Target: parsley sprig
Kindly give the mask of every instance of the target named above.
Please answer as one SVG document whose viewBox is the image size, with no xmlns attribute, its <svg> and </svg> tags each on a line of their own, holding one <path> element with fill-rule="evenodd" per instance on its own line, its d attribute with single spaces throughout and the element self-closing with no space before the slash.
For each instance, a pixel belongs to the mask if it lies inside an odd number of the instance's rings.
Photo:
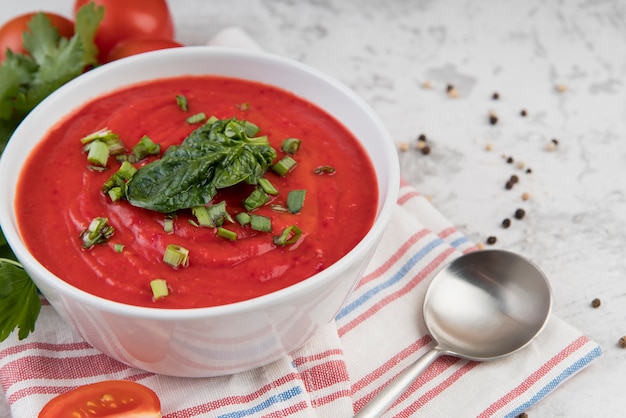
<svg viewBox="0 0 626 418">
<path fill-rule="evenodd" d="M 94 42 L 95 33 L 104 15 L 104 8 L 89 2 L 77 12 L 75 24 L 75 35 L 70 38 L 61 37 L 44 13 L 39 13 L 32 18 L 28 25 L 29 31 L 23 34 L 23 46 L 30 54 L 17 54 L 9 51 L 5 60 L 0 65 L 0 155 L 2 153 L 16 127 L 36 105 L 61 86 L 90 68 L 97 65 L 97 48 Z M 19 339 L 24 339 L 33 331 L 41 306 L 37 288 L 13 254 L 0 229 L 0 311 L 0 342 L 5 340 L 17 327 Z"/>
<path fill-rule="evenodd" d="M 7 53 L 5 61 L 0 65 L 0 152 L 4 149 L 11 135 L 17 126 L 36 105 L 61 86 L 93 66 L 97 65 L 97 48 L 94 43 L 95 32 L 104 14 L 104 8 L 89 2 L 77 12 L 75 24 L 75 35 L 69 39 L 60 36 L 57 29 L 53 27 L 49 19 L 42 13 L 35 14 L 28 25 L 29 31 L 23 33 L 23 46 L 30 54 Z"/>
</svg>

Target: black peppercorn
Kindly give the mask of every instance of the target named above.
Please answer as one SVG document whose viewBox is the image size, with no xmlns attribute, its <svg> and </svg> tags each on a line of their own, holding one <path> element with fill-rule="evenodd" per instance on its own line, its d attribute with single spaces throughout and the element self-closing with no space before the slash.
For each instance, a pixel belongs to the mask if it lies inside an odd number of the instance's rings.
<svg viewBox="0 0 626 418">
<path fill-rule="evenodd" d="M 592 300 L 591 305 L 594 308 L 598 308 L 601 304 L 601 302 L 599 298 L 596 298 Z"/>
<path fill-rule="evenodd" d="M 504 218 L 502 222 L 502 226 L 505 228 L 509 228 L 511 224 L 511 220 L 508 218 Z"/>
<path fill-rule="evenodd" d="M 520 220 L 524 218 L 525 214 L 525 210 L 520 208 L 521 209 L 517 209 L 514 214 L 515 218 Z"/>
<path fill-rule="evenodd" d="M 489 236 L 486 241 L 487 244 L 492 245 L 496 243 L 497 242 L 497 238 L 494 236 Z"/>
</svg>

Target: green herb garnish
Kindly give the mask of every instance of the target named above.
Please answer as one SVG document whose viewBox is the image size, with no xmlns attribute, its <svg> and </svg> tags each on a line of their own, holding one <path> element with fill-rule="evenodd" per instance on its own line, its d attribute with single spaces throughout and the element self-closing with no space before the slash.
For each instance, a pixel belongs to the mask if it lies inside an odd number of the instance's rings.
<svg viewBox="0 0 626 418">
<path fill-rule="evenodd" d="M 221 227 L 219 227 L 216 232 L 217 236 L 231 241 L 235 241 L 237 237 L 237 235 L 235 232 L 225 228 Z"/>
<path fill-rule="evenodd" d="M 251 211 L 260 207 L 269 202 L 270 198 L 266 192 L 261 188 L 257 188 L 242 202 L 247 211 Z"/>
<path fill-rule="evenodd" d="M 127 199 L 132 205 L 164 213 L 168 213 L 187 208 L 206 205 L 215 195 L 218 189 L 229 187 L 239 183 L 257 184 L 275 159 L 276 153 L 265 136 L 255 137 L 259 129 L 254 124 L 234 119 L 216 120 L 210 124 L 205 124 L 191 133 L 180 146 L 170 146 L 160 158 L 140 168 L 127 184 Z"/>
<path fill-rule="evenodd" d="M 282 141 L 281 148 L 283 152 L 293 155 L 294 154 L 298 151 L 301 145 L 301 140 L 296 138 L 288 138 Z"/>
<path fill-rule="evenodd" d="M 160 145 L 153 142 L 151 138 L 146 135 L 144 135 L 140 140 L 133 148 L 133 154 L 137 161 L 139 161 L 151 155 L 158 155 L 160 152 Z"/>
<path fill-rule="evenodd" d="M 272 183 L 267 179 L 263 177 L 263 178 L 259 179 L 259 184 L 265 193 L 272 195 L 278 195 L 278 191 Z"/>
<path fill-rule="evenodd" d="M 104 14 L 104 8 L 90 3 L 78 9 L 75 24 L 75 35 L 71 38 L 62 38 L 43 13 L 35 14 L 28 25 L 29 30 L 23 33 L 23 44 L 29 55 L 10 52 L 0 66 L 0 153 L 3 150 L 9 138 L 17 126 L 32 109 L 51 93 L 92 66 L 97 65 L 97 48 L 93 40 L 100 21 Z"/>
<path fill-rule="evenodd" d="M 87 157 L 88 162 L 92 165 L 102 167 L 106 167 L 109 156 L 109 150 L 107 146 L 103 141 L 99 140 L 95 140 L 89 144 L 89 151 Z"/>
<path fill-rule="evenodd" d="M 186 120 L 188 124 L 195 124 L 200 123 L 206 120 L 207 118 L 205 113 L 204 112 L 200 112 L 191 116 L 189 116 Z"/>
<path fill-rule="evenodd" d="M 24 270 L 21 264 L 13 260 L 2 258 L 0 260 L 0 300 L 2 304 L 2 309 L 0 309 L 0 342 L 4 341 L 17 327 L 18 331 L 18 338 L 21 340 L 27 337 L 29 333 L 34 331 L 35 323 L 40 311 L 41 306 L 41 302 L 35 285 Z"/>
<path fill-rule="evenodd" d="M 151 291 L 152 289 L 153 298 L 155 301 L 160 299 L 169 295 L 169 291 L 166 280 L 162 279 L 155 279 L 150 282 Z"/>
<path fill-rule="evenodd" d="M 189 250 L 179 245 L 173 244 L 169 244 L 166 248 L 166 250 L 163 257 L 163 261 L 167 264 L 176 269 L 181 266 L 183 267 L 187 267 L 189 262 Z"/>
<path fill-rule="evenodd" d="M 80 237 L 83 243 L 82 246 L 85 249 L 90 249 L 95 245 L 105 243 L 114 235 L 114 228 L 108 224 L 108 219 L 103 217 L 95 217 L 90 223 L 87 229 L 83 230 L 80 235 Z"/>
<path fill-rule="evenodd" d="M 288 193 L 287 202 L 287 207 L 292 214 L 296 214 L 300 212 L 303 207 L 306 194 L 306 190 L 293 190 Z"/>
<path fill-rule="evenodd" d="M 274 244 L 279 246 L 283 246 L 295 243 L 299 239 L 302 234 L 302 230 L 294 224 L 285 228 L 282 233 L 278 236 L 274 236 L 273 240 Z"/>
<path fill-rule="evenodd" d="M 243 226 L 249 225 L 251 221 L 251 217 L 248 213 L 244 212 L 239 212 L 235 217 L 235 218 L 240 225 Z"/>
<path fill-rule="evenodd" d="M 297 163 L 294 159 L 287 155 L 280 160 L 272 166 L 273 171 L 276 172 L 279 176 L 283 177 L 285 176 L 296 167 Z"/>
<path fill-rule="evenodd" d="M 259 215 L 251 214 L 250 217 L 250 225 L 251 229 L 262 232 L 272 232 L 272 226 L 271 219 L 267 217 Z"/>
<path fill-rule="evenodd" d="M 177 95 L 176 96 L 176 102 L 178 106 L 182 111 L 187 112 L 188 110 L 188 102 L 187 98 L 183 95 L 179 95 L 181 94 Z"/>
</svg>

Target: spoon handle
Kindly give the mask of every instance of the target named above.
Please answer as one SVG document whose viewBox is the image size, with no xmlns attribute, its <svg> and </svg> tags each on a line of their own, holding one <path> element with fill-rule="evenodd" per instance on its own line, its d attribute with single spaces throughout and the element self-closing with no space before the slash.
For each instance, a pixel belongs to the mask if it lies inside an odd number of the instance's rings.
<svg viewBox="0 0 626 418">
<path fill-rule="evenodd" d="M 432 348 L 404 370 L 375 396 L 370 402 L 360 409 L 354 418 L 375 418 L 379 417 L 395 402 L 428 367 L 438 357 L 443 353 L 437 348 Z"/>
</svg>

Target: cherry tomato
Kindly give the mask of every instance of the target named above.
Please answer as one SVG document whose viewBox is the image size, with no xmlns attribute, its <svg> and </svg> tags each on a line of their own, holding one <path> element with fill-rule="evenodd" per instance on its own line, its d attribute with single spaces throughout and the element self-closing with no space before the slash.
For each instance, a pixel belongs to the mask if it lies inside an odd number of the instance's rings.
<svg viewBox="0 0 626 418">
<path fill-rule="evenodd" d="M 122 41 L 116 44 L 114 48 L 110 52 L 107 57 L 106 62 L 110 62 L 122 58 L 145 52 L 184 46 L 176 41 L 165 39 L 139 38 L 130 38 Z"/>
<path fill-rule="evenodd" d="M 25 53 L 23 46 L 23 33 L 28 30 L 28 24 L 33 16 L 38 13 L 28 13 L 14 18 L 5 23 L 0 29 L 0 63 L 5 59 L 7 49 L 11 49 L 14 53 Z M 70 20 L 60 15 L 48 12 L 43 12 L 51 22 L 52 26 L 56 28 L 61 36 L 68 38 L 72 37 L 74 33 L 74 23 Z"/>
<path fill-rule="evenodd" d="M 105 7 L 105 13 L 95 37 L 95 42 L 99 49 L 99 61 L 104 62 L 115 45 L 120 41 L 131 38 L 151 38 L 172 40 L 174 36 L 173 20 L 168 7 L 166 0 L 134 0 L 130 1 L 114 0 L 76 0 L 74 6 L 74 14 L 85 4 L 92 2 Z"/>
<path fill-rule="evenodd" d="M 149 418 L 161 418 L 161 408 L 159 398 L 152 390 L 136 382 L 120 380 L 121 381 L 107 381 L 81 386 L 54 398 L 46 404 L 39 414 L 38 418 L 92 417 L 133 416 Z"/>
</svg>

